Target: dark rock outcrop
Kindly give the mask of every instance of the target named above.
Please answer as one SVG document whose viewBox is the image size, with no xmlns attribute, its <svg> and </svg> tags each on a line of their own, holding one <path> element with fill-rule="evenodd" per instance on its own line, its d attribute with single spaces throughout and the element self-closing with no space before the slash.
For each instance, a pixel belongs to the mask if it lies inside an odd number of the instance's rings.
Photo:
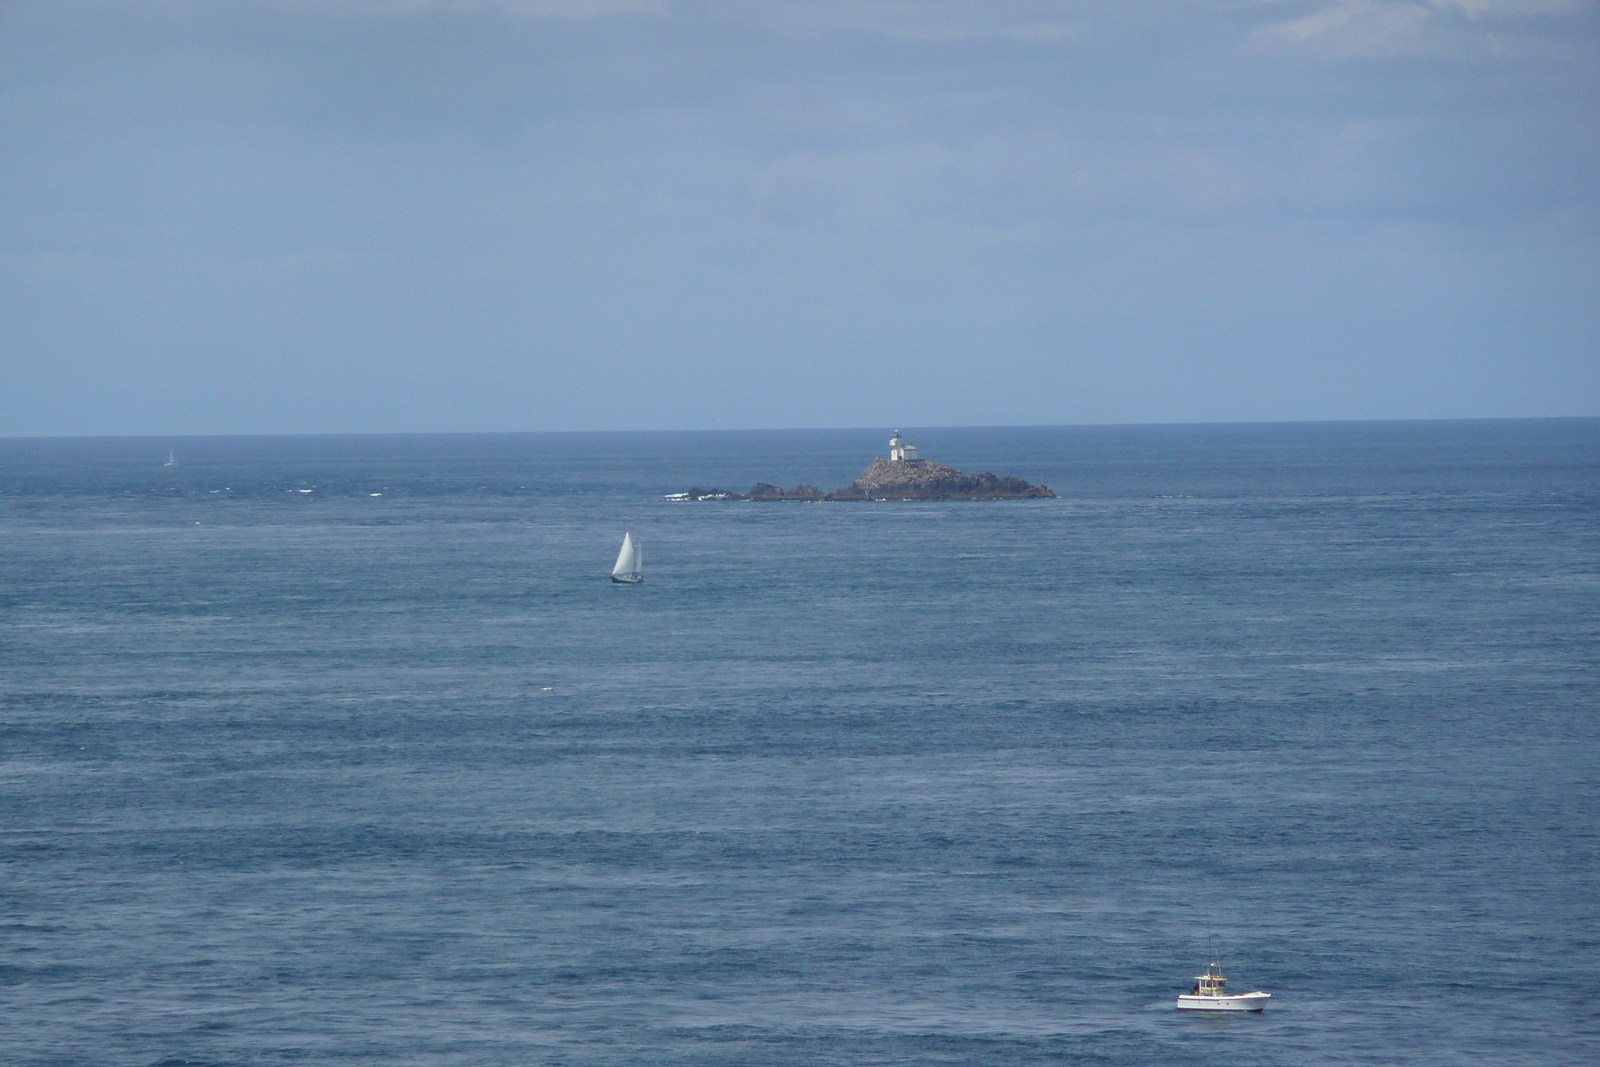
<svg viewBox="0 0 1600 1067">
<path fill-rule="evenodd" d="M 768 483 L 757 483 L 746 495 L 747 499 L 755 501 L 820 501 L 828 498 L 815 486 L 801 485 L 791 489 L 784 489 Z"/>
<path fill-rule="evenodd" d="M 828 494 L 826 499 L 842 501 L 865 500 L 979 500 L 1055 498 L 1055 494 L 1045 486 L 1035 486 L 1020 479 L 987 473 L 967 475 L 952 467 L 924 460 L 889 462 L 878 457 L 852 485 Z"/>
</svg>

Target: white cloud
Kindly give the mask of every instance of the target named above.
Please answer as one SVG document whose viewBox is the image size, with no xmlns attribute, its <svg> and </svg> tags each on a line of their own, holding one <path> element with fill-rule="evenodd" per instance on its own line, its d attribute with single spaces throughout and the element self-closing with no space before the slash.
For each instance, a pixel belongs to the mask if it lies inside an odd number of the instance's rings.
<svg viewBox="0 0 1600 1067">
<path fill-rule="evenodd" d="M 1254 36 L 1259 42 L 1292 47 L 1310 45 L 1339 56 L 1363 56 L 1386 55 L 1417 50 L 1423 26 L 1433 15 L 1428 9 L 1414 3 L 1386 3 L 1373 0 L 1342 0 L 1309 15 L 1257 30 Z"/>
<path fill-rule="evenodd" d="M 1310 50 L 1330 58 L 1381 58 L 1412 54 L 1504 54 L 1511 45 L 1497 24 L 1512 20 L 1582 11 L 1583 0 L 1333 0 L 1307 15 L 1261 27 L 1252 33 L 1252 41 L 1263 47 Z"/>
</svg>

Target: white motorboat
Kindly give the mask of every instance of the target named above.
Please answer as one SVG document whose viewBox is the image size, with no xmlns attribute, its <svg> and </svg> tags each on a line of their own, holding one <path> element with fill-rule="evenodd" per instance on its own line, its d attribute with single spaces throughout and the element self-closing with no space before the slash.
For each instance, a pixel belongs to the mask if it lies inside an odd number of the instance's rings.
<svg viewBox="0 0 1600 1067">
<path fill-rule="evenodd" d="M 642 547 L 633 542 L 630 533 L 626 533 L 610 579 L 615 583 L 632 584 L 643 582 L 642 567 Z"/>
<path fill-rule="evenodd" d="M 1226 979 L 1222 976 L 1219 962 L 1211 962 L 1206 974 L 1196 977 L 1191 992 L 1177 996 L 1178 1009 L 1212 1011 L 1263 1011 L 1271 998 L 1271 994 L 1261 991 L 1239 994 L 1230 994 L 1225 991 Z"/>
</svg>

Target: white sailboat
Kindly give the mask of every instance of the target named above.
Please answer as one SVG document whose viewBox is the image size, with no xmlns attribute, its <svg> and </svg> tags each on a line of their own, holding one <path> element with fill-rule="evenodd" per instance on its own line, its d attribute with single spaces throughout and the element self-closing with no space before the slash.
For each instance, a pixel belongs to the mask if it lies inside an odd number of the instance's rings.
<svg viewBox="0 0 1600 1067">
<path fill-rule="evenodd" d="M 611 577 L 612 582 L 630 584 L 643 582 L 642 567 L 642 547 L 631 540 L 631 532 L 625 534 Z"/>
<path fill-rule="evenodd" d="M 174 449 L 169 448 L 169 455 L 167 460 L 162 466 L 168 467 L 175 466 L 176 464 Z"/>
</svg>

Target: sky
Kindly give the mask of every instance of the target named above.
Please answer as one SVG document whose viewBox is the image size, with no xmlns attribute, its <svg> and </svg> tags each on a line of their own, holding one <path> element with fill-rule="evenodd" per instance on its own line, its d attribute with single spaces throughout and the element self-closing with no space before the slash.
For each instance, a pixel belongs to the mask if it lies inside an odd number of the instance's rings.
<svg viewBox="0 0 1600 1067">
<path fill-rule="evenodd" d="M 0 0 L 0 436 L 940 426 L 1600 415 L 1600 4 L 1574 0 Z"/>
</svg>

